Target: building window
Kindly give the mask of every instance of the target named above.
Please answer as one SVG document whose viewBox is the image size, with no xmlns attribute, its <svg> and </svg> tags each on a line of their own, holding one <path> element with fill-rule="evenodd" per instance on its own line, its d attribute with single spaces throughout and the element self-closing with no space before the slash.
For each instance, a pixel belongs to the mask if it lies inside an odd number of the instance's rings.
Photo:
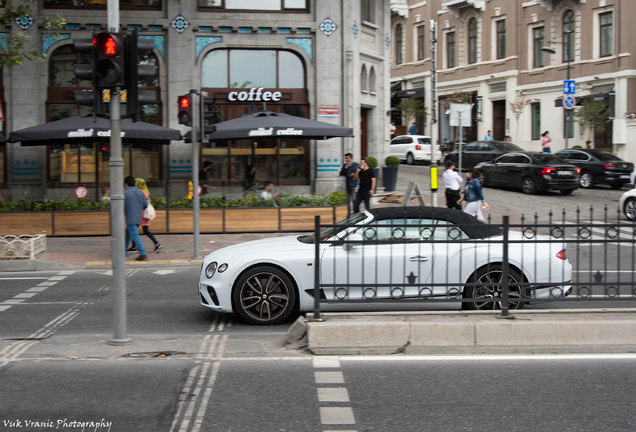
<svg viewBox="0 0 636 432">
<path fill-rule="evenodd" d="M 210 8 L 231 10 L 235 10 L 239 11 L 243 10 L 248 11 L 298 11 L 304 11 L 308 10 L 308 4 L 309 0 L 199 0 L 198 3 L 199 7 L 204 8 Z"/>
<path fill-rule="evenodd" d="M 446 43 L 447 65 L 448 68 L 453 68 L 456 66 L 455 49 L 455 32 L 449 32 L 446 36 Z"/>
<path fill-rule="evenodd" d="M 613 12 L 607 12 L 599 15 L 600 21 L 600 56 L 609 56 L 613 54 Z"/>
<path fill-rule="evenodd" d="M 108 2 L 104 0 L 44 0 L 44 7 L 50 9 L 58 8 L 67 9 L 71 8 L 84 9 L 98 9 L 105 10 Z M 148 10 L 152 9 L 157 10 L 161 10 L 161 0 L 120 0 L 119 3 L 121 9 L 127 9 Z"/>
<path fill-rule="evenodd" d="M 361 87 L 361 91 L 365 93 L 369 91 L 368 80 L 367 72 L 366 67 L 365 65 L 362 65 L 361 73 L 360 77 Z"/>
<path fill-rule="evenodd" d="M 574 47 L 575 25 L 575 16 L 573 11 L 570 10 L 565 13 L 563 20 L 563 62 L 568 62 L 574 60 Z"/>
<path fill-rule="evenodd" d="M 540 107 L 540 103 L 531 103 L 531 111 L 532 133 L 532 140 L 537 140 L 541 139 L 541 123 L 540 118 L 541 112 Z"/>
<path fill-rule="evenodd" d="M 417 59 L 420 60 L 424 60 L 425 56 L 425 26 L 421 25 L 417 27 Z"/>
<path fill-rule="evenodd" d="M 497 42 L 497 59 L 501 59 L 505 58 L 506 54 L 506 20 L 500 20 L 496 22 L 496 30 L 497 34 L 496 38 Z"/>
<path fill-rule="evenodd" d="M 372 94 L 374 94 L 377 92 L 376 75 L 374 67 L 372 66 L 370 70 L 369 77 L 369 89 Z"/>
<path fill-rule="evenodd" d="M 395 31 L 395 36 L 396 64 L 398 65 L 403 63 L 403 36 L 402 25 L 398 24 Z"/>
<path fill-rule="evenodd" d="M 468 48 L 469 54 L 468 63 L 473 64 L 477 62 L 477 22 L 476 18 L 470 18 L 468 26 L 468 41 L 469 45 Z"/>
<path fill-rule="evenodd" d="M 252 87 L 275 88 L 295 88 L 300 89 L 305 87 L 305 70 L 302 60 L 294 52 L 271 50 L 237 50 L 218 49 L 209 52 L 205 57 L 202 64 L 202 88 L 248 88 Z M 258 64 L 258 68 L 253 67 Z"/>
<path fill-rule="evenodd" d="M 544 45 L 544 27 L 538 27 L 533 29 L 533 55 L 534 61 L 533 65 L 535 68 L 544 66 L 544 54 L 541 49 Z"/>
<path fill-rule="evenodd" d="M 361 20 L 371 23 L 375 23 L 375 0 L 361 0 Z"/>
</svg>

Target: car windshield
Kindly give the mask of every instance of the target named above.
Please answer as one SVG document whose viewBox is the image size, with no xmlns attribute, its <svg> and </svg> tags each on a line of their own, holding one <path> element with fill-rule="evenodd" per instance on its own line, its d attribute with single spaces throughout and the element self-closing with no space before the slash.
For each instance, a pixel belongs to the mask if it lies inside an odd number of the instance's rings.
<svg viewBox="0 0 636 432">
<path fill-rule="evenodd" d="M 324 228 L 320 231 L 320 238 L 324 240 L 333 236 L 349 226 L 357 224 L 362 221 L 368 218 L 370 216 L 368 214 L 361 212 L 360 213 L 356 213 L 336 223 L 335 226 Z M 310 235 L 298 237 L 298 240 L 303 243 L 310 244 L 314 244 L 315 240 L 315 233 Z"/>
<path fill-rule="evenodd" d="M 623 161 L 620 158 L 608 152 L 599 150 L 597 151 L 591 151 L 590 153 L 602 161 L 607 162 L 612 162 Z"/>
<path fill-rule="evenodd" d="M 518 151 L 522 151 L 524 150 L 517 145 L 512 143 L 502 142 L 497 142 L 496 145 L 499 149 L 508 152 Z"/>
<path fill-rule="evenodd" d="M 558 156 L 547 153 L 538 153 L 540 154 L 535 154 L 534 157 L 542 164 L 548 165 L 553 164 L 562 164 L 567 163 L 566 161 L 559 157 Z"/>
</svg>

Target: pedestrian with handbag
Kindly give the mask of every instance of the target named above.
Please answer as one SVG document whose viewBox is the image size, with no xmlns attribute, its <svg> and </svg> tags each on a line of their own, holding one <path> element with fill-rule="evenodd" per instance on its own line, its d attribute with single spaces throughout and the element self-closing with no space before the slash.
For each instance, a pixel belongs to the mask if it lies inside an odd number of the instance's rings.
<svg viewBox="0 0 636 432">
<path fill-rule="evenodd" d="M 141 226 L 145 235 L 154 243 L 154 249 L 153 253 L 157 253 L 161 251 L 162 246 L 156 239 L 154 235 L 149 230 L 150 221 L 155 218 L 155 210 L 150 201 L 150 194 L 145 180 L 141 178 L 135 178 L 135 187 L 141 191 L 144 195 L 146 199 L 148 206 L 144 211 L 142 215 Z M 135 251 L 137 250 L 133 244 L 127 251 Z"/>
</svg>

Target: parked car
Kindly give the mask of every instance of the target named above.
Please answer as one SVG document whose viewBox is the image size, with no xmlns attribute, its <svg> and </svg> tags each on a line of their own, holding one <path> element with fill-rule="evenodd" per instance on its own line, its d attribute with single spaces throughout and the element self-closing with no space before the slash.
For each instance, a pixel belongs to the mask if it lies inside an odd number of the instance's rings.
<svg viewBox="0 0 636 432">
<path fill-rule="evenodd" d="M 475 141 L 462 145 L 462 168 L 465 169 L 475 166 L 482 162 L 491 161 L 504 154 L 515 151 L 522 151 L 524 150 L 515 144 L 502 141 Z M 456 165 L 459 161 L 459 150 L 453 150 L 445 156 L 444 160 L 445 164 L 453 161 Z"/>
<path fill-rule="evenodd" d="M 619 207 L 629 221 L 636 221 L 636 189 L 631 189 L 622 195 L 619 201 Z"/>
<path fill-rule="evenodd" d="M 559 190 L 565 195 L 570 195 L 579 185 L 579 168 L 552 154 L 540 152 L 528 152 L 524 151 L 505 154 L 491 162 L 484 162 L 476 166 L 477 175 L 483 186 L 503 186 L 520 188 L 524 193 L 531 194 L 552 189 Z"/>
<path fill-rule="evenodd" d="M 440 161 L 442 157 L 442 154 L 438 144 L 433 155 L 431 153 L 431 139 L 429 136 L 417 135 L 402 135 L 391 140 L 390 147 L 390 154 L 397 157 L 402 161 L 406 161 L 406 163 L 410 165 L 416 162 L 431 162 L 431 160 Z"/>
<path fill-rule="evenodd" d="M 462 302 L 429 302 L 431 298 L 446 299 L 450 298 L 469 299 L 463 306 L 470 309 L 491 309 L 501 307 L 502 248 L 494 246 L 502 241 L 502 228 L 482 222 L 462 211 L 429 207 L 407 207 L 399 211 L 393 208 L 379 208 L 354 214 L 344 220 L 320 231 L 320 238 L 332 242 L 319 244 L 321 284 L 329 285 L 321 288 L 321 311 L 462 308 Z M 314 234 L 256 240 L 220 249 L 209 254 L 203 259 L 198 286 L 201 305 L 221 313 L 236 313 L 252 324 L 276 324 L 287 318 L 294 308 L 303 312 L 312 311 L 314 304 L 314 276 L 316 249 Z M 567 295 L 571 290 L 572 267 L 567 260 L 564 241 L 548 236 L 537 236 L 535 240 L 528 239 L 520 231 L 509 231 L 511 241 L 508 254 L 511 309 L 522 308 L 525 302 L 521 298 L 548 299 L 556 293 L 560 296 Z M 343 286 L 349 287 L 345 295 L 354 302 L 341 302 Z M 394 302 L 396 294 L 410 302 Z M 395 244 L 396 237 L 408 241 Z"/>
<path fill-rule="evenodd" d="M 575 165 L 581 169 L 580 180 L 580 186 L 583 188 L 592 188 L 596 184 L 608 184 L 615 189 L 619 189 L 624 185 L 632 181 L 630 176 L 634 169 L 634 164 L 629 162 L 624 161 L 620 158 L 606 151 L 594 149 L 564 149 L 555 154 L 570 163 Z"/>
</svg>

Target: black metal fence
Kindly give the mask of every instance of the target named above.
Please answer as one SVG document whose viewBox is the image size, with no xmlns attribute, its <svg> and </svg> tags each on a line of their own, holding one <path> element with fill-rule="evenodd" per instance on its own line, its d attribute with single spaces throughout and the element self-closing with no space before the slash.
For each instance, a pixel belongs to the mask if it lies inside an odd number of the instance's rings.
<svg viewBox="0 0 636 432">
<path fill-rule="evenodd" d="M 509 317 L 509 310 L 551 302 L 587 301 L 587 307 L 604 307 L 611 301 L 636 301 L 636 224 L 625 220 L 620 211 L 612 212 L 606 208 L 601 212 L 577 210 L 575 215 L 549 213 L 549 219 L 543 221 L 536 215 L 530 219 L 522 216 L 516 224 L 506 215 L 500 224 L 489 220 L 485 223 L 439 208 L 423 207 L 419 210 L 395 208 L 371 220 L 322 225 L 318 216 L 315 227 L 315 260 L 314 319 L 320 319 L 320 312 L 347 303 L 345 309 L 446 309 L 501 310 L 500 317 Z"/>
</svg>

